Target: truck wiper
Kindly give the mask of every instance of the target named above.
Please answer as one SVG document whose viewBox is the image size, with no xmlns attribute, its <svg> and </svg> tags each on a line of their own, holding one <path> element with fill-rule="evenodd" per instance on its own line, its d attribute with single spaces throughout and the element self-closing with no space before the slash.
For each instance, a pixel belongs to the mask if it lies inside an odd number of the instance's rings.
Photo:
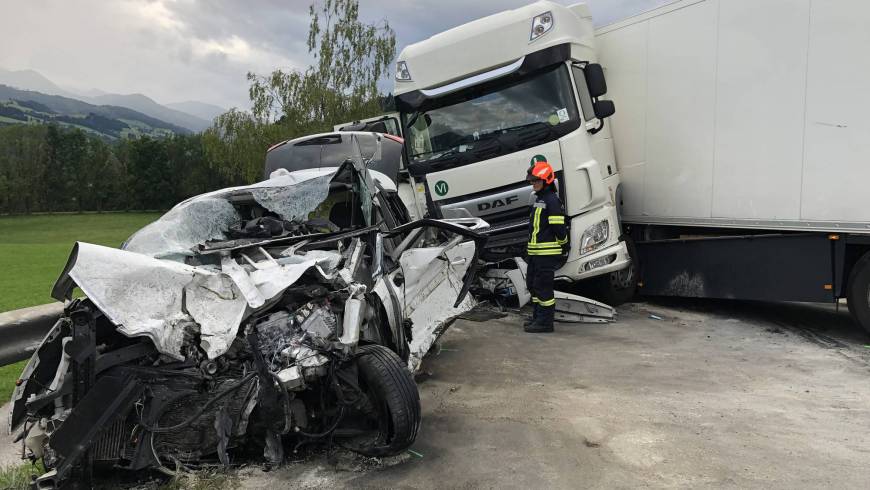
<svg viewBox="0 0 870 490">
<path fill-rule="evenodd" d="M 454 150 L 447 150 L 437 149 L 435 150 L 427 151 L 418 153 L 411 155 L 410 154 L 411 158 L 415 158 L 423 156 L 437 153 L 441 153 L 441 154 L 449 152 Z M 440 154 L 439 157 L 441 156 Z"/>
<path fill-rule="evenodd" d="M 508 142 L 517 147 L 527 147 L 531 144 L 539 140 L 543 140 L 552 137 L 555 131 L 553 126 L 544 122 L 537 122 L 526 125 L 507 129 L 501 136 L 504 142 Z"/>
<path fill-rule="evenodd" d="M 546 130 L 547 134 L 552 134 L 554 126 L 550 125 L 549 123 L 543 122 L 535 122 L 527 125 L 509 128 L 505 131 L 523 134 L 536 132 L 542 129 Z"/>
</svg>

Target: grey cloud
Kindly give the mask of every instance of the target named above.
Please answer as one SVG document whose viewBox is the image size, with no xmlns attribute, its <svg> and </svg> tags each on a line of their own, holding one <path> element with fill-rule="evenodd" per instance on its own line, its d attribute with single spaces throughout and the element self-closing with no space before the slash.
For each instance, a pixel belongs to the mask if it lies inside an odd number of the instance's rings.
<svg viewBox="0 0 870 490">
<path fill-rule="evenodd" d="M 201 39 L 225 39 L 236 36 L 247 41 L 253 46 L 263 49 L 283 52 L 288 58 L 304 62 L 308 59 L 306 43 L 309 22 L 308 4 L 303 1 L 260 0 L 253 2 L 242 2 L 235 0 L 216 0 L 207 2 L 207 8 L 203 8 L 202 2 L 182 1 L 166 4 L 167 9 L 180 21 L 184 24 L 191 35 Z"/>
<path fill-rule="evenodd" d="M 248 107 L 246 72 L 253 71 L 265 74 L 276 68 L 305 67 L 311 59 L 306 47 L 309 0 L 174 0 L 159 2 L 155 0 L 123 0 L 108 2 L 97 0 L 14 0 L 3 4 L 4 18 L 17 21 L 4 23 L 4 45 L 0 52 L 0 67 L 11 69 L 35 69 L 61 85 L 123 93 L 142 92 L 163 103 L 194 99 L 226 106 Z M 397 34 L 397 50 L 441 31 L 486 15 L 527 4 L 527 0 L 360 0 L 360 16 L 366 21 L 388 20 Z M 669 2 L 664 0 L 588 0 L 597 24 L 604 24 Z M 231 55 L 220 50 L 239 40 L 251 51 L 246 55 Z M 158 18 L 147 18 L 141 11 L 143 5 L 159 12 Z M 391 82 L 384 80 L 382 87 L 389 89 Z M 560 0 L 565 5 L 574 1 Z"/>
</svg>

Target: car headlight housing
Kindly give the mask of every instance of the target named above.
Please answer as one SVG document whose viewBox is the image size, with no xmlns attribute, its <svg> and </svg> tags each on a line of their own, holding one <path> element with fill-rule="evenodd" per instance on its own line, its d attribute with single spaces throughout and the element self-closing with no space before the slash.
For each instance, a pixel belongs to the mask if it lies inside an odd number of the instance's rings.
<svg viewBox="0 0 870 490">
<path fill-rule="evenodd" d="M 580 242 L 580 253 L 585 254 L 593 251 L 605 243 L 609 237 L 609 221 L 605 219 L 587 228 L 582 234 Z"/>
<path fill-rule="evenodd" d="M 412 79 L 406 63 L 405 61 L 398 61 L 396 66 L 396 70 L 395 77 L 397 81 L 411 81 Z"/>
<path fill-rule="evenodd" d="M 552 29 L 554 22 L 552 13 L 548 11 L 533 18 L 530 36 L 530 42 L 533 41 L 542 36 Z"/>
</svg>

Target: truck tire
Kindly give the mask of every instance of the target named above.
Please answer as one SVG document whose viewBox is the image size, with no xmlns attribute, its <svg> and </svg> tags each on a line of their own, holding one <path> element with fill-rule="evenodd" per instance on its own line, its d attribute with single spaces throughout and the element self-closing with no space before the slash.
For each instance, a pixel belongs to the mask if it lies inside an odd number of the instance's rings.
<svg viewBox="0 0 870 490">
<path fill-rule="evenodd" d="M 377 412 L 377 417 L 371 419 L 371 425 L 365 433 L 343 443 L 346 448 L 367 456 L 376 457 L 397 455 L 407 449 L 415 441 L 421 422 L 421 410 L 419 394 L 416 383 L 406 365 L 392 350 L 380 345 L 367 345 L 359 348 L 360 355 L 357 360 L 359 375 L 360 387 L 366 394 Z"/>
<path fill-rule="evenodd" d="M 847 302 L 849 311 L 854 320 L 870 334 L 870 252 L 867 252 L 855 263 L 850 274 L 847 286 Z"/>
<path fill-rule="evenodd" d="M 618 306 L 627 302 L 633 298 L 637 289 L 639 270 L 637 263 L 637 254 L 635 244 L 631 237 L 626 236 L 625 240 L 628 251 L 631 258 L 631 264 L 625 269 L 607 274 L 594 279 L 593 294 L 593 298 L 612 306 Z"/>
</svg>

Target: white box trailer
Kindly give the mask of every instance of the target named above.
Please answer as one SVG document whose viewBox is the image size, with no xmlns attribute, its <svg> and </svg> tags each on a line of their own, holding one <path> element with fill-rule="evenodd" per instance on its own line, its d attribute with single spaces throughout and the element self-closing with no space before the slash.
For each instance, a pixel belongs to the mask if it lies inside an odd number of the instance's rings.
<svg viewBox="0 0 870 490">
<path fill-rule="evenodd" d="M 849 296 L 850 309 L 866 328 L 870 328 L 870 61 L 870 2 L 859 0 L 683 0 L 596 30 L 596 46 L 607 77 L 608 95 L 616 104 L 616 113 L 609 121 L 621 182 L 621 219 L 637 243 L 642 289 L 647 294 L 806 301 L 830 301 Z"/>
</svg>

